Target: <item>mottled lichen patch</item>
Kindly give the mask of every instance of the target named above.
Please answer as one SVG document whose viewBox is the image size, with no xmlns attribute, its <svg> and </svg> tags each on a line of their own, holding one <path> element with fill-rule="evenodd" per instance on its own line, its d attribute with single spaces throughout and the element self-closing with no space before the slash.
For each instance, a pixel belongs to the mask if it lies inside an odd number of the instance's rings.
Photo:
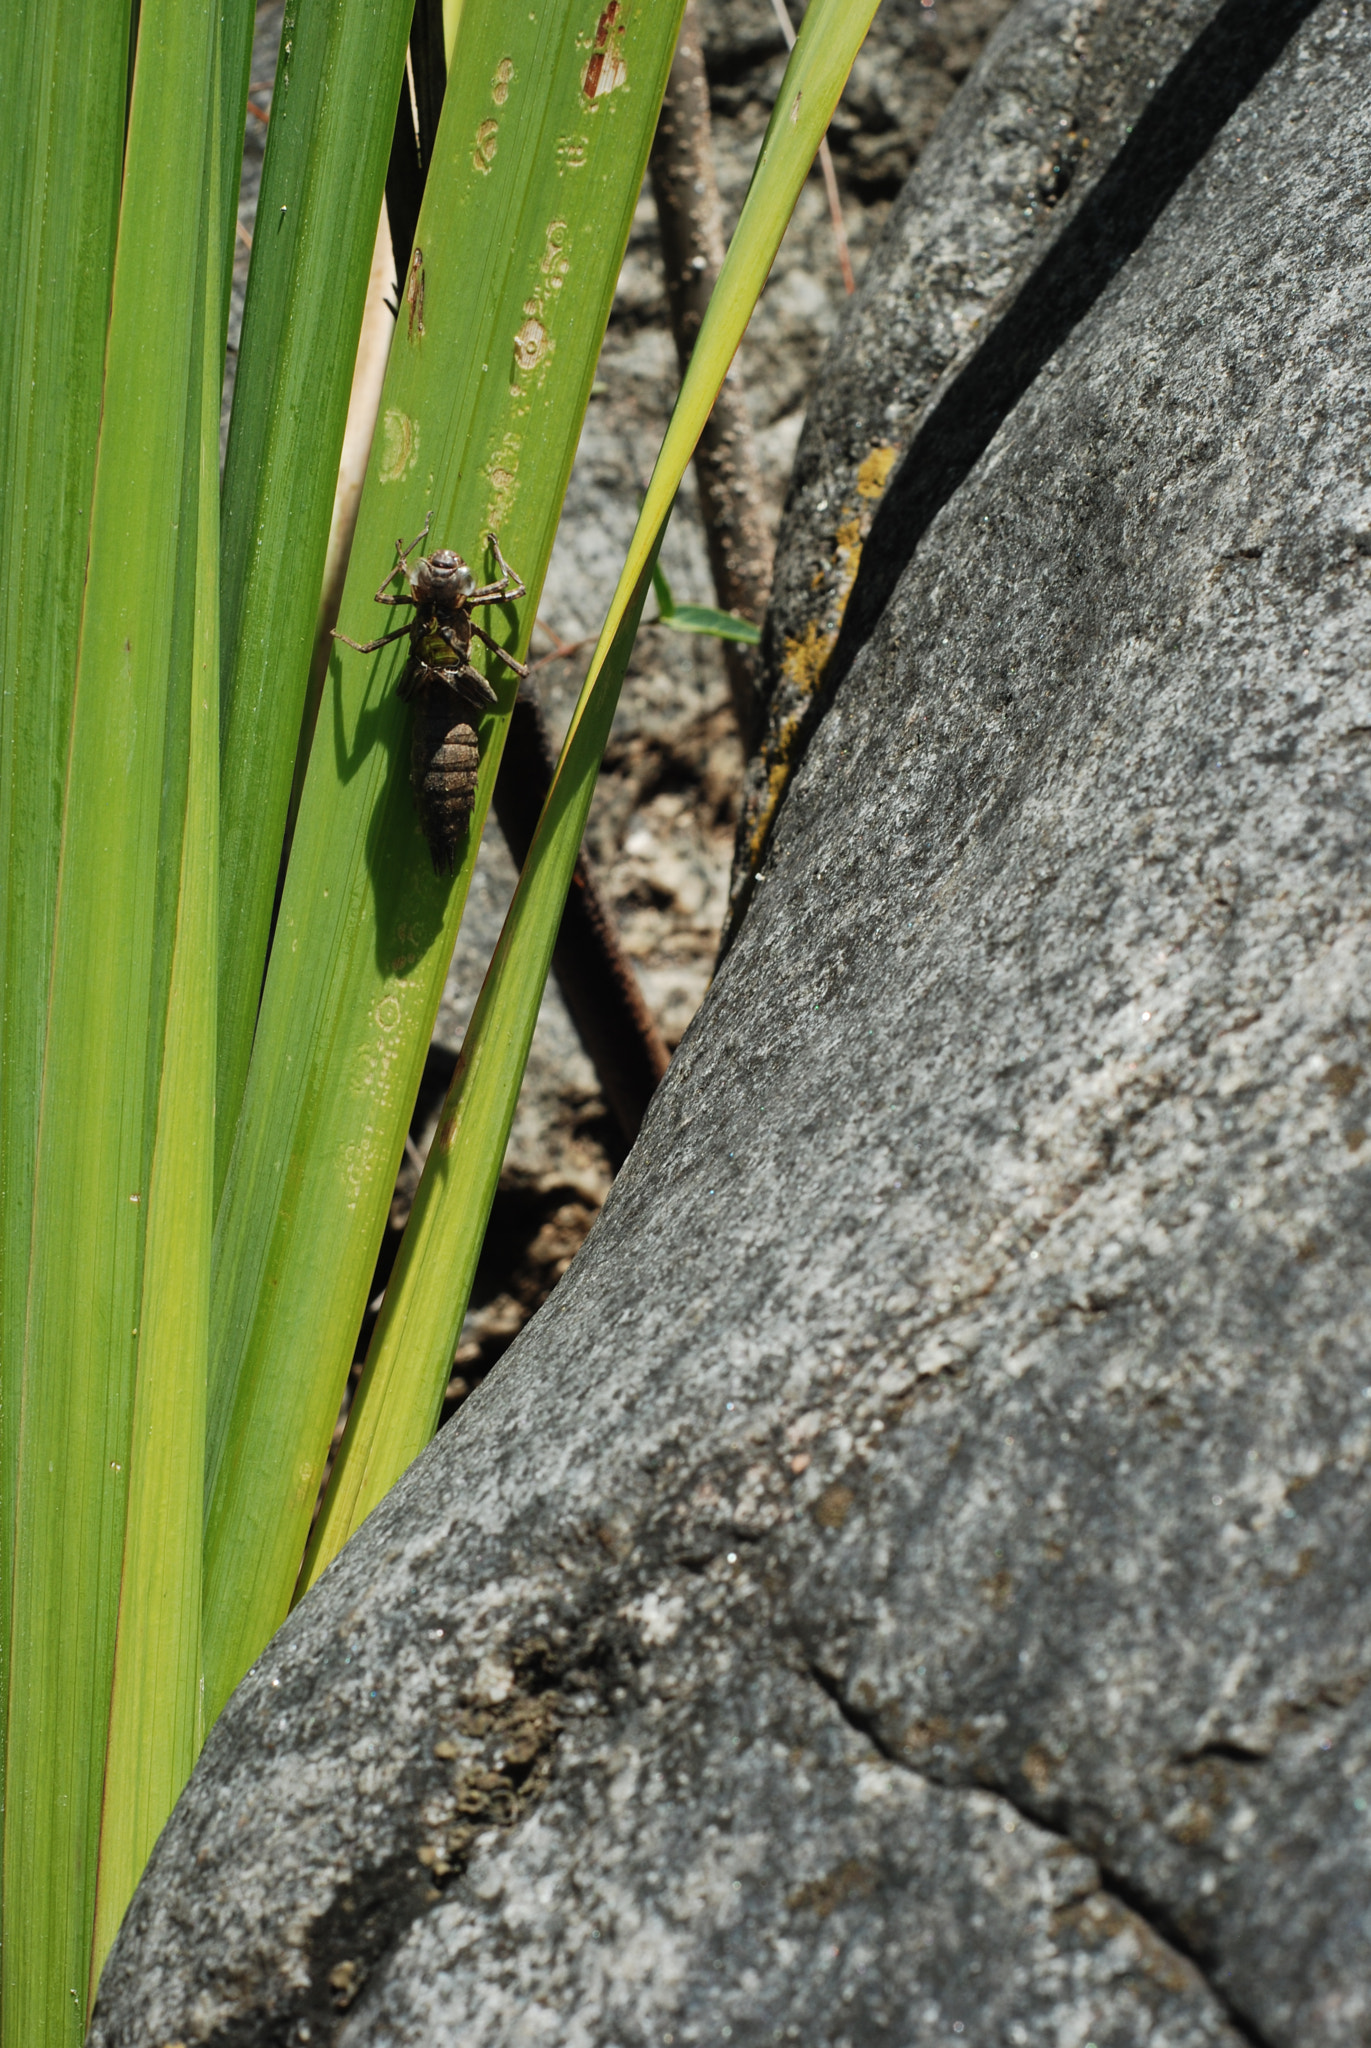
<svg viewBox="0 0 1371 2048">
<path fill-rule="evenodd" d="M 814 1508 L 814 1518 L 821 1527 L 835 1530 L 841 1528 L 854 1504 L 855 1496 L 851 1488 L 837 1482 L 827 1488 L 820 1497 Z"/>
<path fill-rule="evenodd" d="M 560 1723 L 556 1691 L 547 1688 L 546 1644 L 535 1640 L 516 1656 L 510 1694 L 501 1699 L 475 1698 L 458 1711 L 452 1733 L 432 1746 L 434 1759 L 454 1765 L 448 1790 L 430 1803 L 426 1836 L 416 1852 L 418 1862 L 439 1882 L 463 1865 L 480 1832 L 488 1828 L 511 1828 L 547 1788 Z"/>
</svg>

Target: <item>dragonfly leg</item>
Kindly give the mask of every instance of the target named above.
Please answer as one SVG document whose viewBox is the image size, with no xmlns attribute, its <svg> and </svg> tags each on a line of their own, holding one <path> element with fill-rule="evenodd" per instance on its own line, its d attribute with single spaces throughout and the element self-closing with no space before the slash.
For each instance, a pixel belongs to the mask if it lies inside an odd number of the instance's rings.
<svg viewBox="0 0 1371 2048">
<path fill-rule="evenodd" d="M 473 633 L 505 663 L 514 673 L 522 678 L 526 677 L 528 673 L 527 667 L 517 660 L 502 647 L 474 619 L 469 622 Z"/>
<path fill-rule="evenodd" d="M 487 538 L 500 568 L 503 573 L 500 581 L 483 587 L 472 594 L 469 603 L 490 603 L 516 599 L 526 595 L 526 586 L 522 578 L 512 569 L 503 556 L 496 536 L 493 531 L 488 533 Z"/>
<path fill-rule="evenodd" d="M 426 539 L 431 527 L 432 513 L 430 508 L 423 527 L 409 546 L 405 547 L 401 539 L 397 539 L 396 545 L 397 553 L 400 559 L 398 566 L 402 567 L 406 566 L 408 557 L 421 542 Z"/>
<path fill-rule="evenodd" d="M 386 596 L 386 587 L 396 576 L 403 573 L 408 576 L 408 557 L 427 536 L 431 525 L 432 514 L 431 508 L 423 527 L 406 548 L 401 537 L 396 540 L 397 563 L 384 580 L 374 598 L 375 602 L 388 604 L 413 603 L 418 602 L 407 594 Z"/>
<path fill-rule="evenodd" d="M 410 635 L 411 629 L 408 625 L 367 643 L 358 643 L 334 629 L 332 637 L 343 642 L 358 651 L 364 653 L 372 653 L 389 643 Z"/>
</svg>

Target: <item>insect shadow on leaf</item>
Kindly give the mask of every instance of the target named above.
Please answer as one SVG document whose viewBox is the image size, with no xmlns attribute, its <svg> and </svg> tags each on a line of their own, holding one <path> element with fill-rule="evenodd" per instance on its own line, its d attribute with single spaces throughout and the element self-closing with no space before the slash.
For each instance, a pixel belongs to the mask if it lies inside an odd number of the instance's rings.
<svg viewBox="0 0 1371 2048">
<path fill-rule="evenodd" d="M 408 636 L 411 656 L 398 689 L 401 699 L 413 705 L 410 778 L 436 874 L 450 873 L 473 806 L 480 757 L 476 718 L 497 703 L 496 692 L 469 660 L 473 635 L 494 652 L 515 675 L 524 678 L 528 670 L 496 642 L 472 616 L 473 607 L 510 601 L 527 595 L 525 583 L 504 559 L 494 531 L 486 536 L 501 573 L 499 580 L 479 587 L 469 565 L 454 551 L 441 548 L 409 565 L 411 554 L 428 536 L 432 514 L 408 548 L 397 539 L 398 561 L 375 594 L 377 604 L 415 606 L 416 617 L 408 624 L 364 644 L 335 631 L 334 637 L 365 654 Z M 402 574 L 409 591 L 391 592 L 387 587 Z"/>
</svg>

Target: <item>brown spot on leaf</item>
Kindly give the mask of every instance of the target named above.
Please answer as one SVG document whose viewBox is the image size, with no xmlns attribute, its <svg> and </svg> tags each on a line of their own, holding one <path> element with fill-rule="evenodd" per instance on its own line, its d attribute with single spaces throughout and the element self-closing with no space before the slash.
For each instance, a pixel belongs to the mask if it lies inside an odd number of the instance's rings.
<svg viewBox="0 0 1371 2048">
<path fill-rule="evenodd" d="M 618 0 L 609 0 L 597 23 L 593 49 L 582 74 L 582 89 L 587 99 L 593 101 L 606 96 L 625 83 L 627 73 L 622 47 L 624 32 L 623 11 Z"/>
<path fill-rule="evenodd" d="M 425 293 L 426 287 L 424 253 L 421 247 L 416 244 L 412 254 L 405 291 L 405 298 L 408 308 L 407 338 L 412 342 L 417 334 L 421 337 L 425 334 L 424 319 Z"/>
<path fill-rule="evenodd" d="M 526 373 L 534 368 L 548 353 L 551 346 L 547 330 L 535 314 L 530 313 L 514 337 L 514 354 L 519 371 Z"/>
</svg>

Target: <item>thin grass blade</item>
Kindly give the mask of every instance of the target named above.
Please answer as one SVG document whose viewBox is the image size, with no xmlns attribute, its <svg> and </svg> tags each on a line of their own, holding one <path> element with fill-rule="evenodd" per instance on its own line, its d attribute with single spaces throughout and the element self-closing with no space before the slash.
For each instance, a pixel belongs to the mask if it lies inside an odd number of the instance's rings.
<svg viewBox="0 0 1371 2048">
<path fill-rule="evenodd" d="M 283 30 L 261 187 L 224 476 L 222 562 L 223 727 L 217 1189 L 222 1184 L 251 1053 L 351 387 L 413 0 L 300 0 Z"/>
<path fill-rule="evenodd" d="M 676 607 L 670 615 L 662 618 L 659 622 L 673 630 L 723 639 L 750 646 L 760 645 L 760 629 L 747 620 L 713 607 L 683 604 Z"/>
<path fill-rule="evenodd" d="M 404 1244 L 388 1287 L 334 1473 L 305 1576 L 311 1583 L 430 1437 L 465 1310 L 563 907 L 631 644 L 675 494 L 765 281 L 806 175 L 875 10 L 876 0 L 812 0 L 786 72 L 738 225 L 699 333 L 537 832 L 473 1016 L 406 1231 L 417 1243 L 408 1258 Z"/>
<path fill-rule="evenodd" d="M 106 1733 L 119 1594 L 154 1113 L 158 1095 L 187 779 L 197 528 L 184 503 L 187 441 L 199 435 L 198 284 L 206 200 L 205 110 L 212 86 L 215 11 L 180 0 L 143 0 L 126 152 L 67 770 L 37 1145 L 36 1184 L 18 1451 L 5 1859 L 4 2048 L 76 2046 L 84 2031 Z"/>
<path fill-rule="evenodd" d="M 448 1371 L 415 1373 L 416 1356 L 430 1366 L 439 1353 L 450 1363 L 485 1229 L 465 1231 L 460 1244 L 470 1266 L 454 1269 L 446 1262 L 457 1211 L 487 1219 L 497 1184 L 551 957 L 525 961 L 519 1002 L 507 1001 L 501 1029 L 492 1028 L 488 1013 L 498 994 L 512 986 L 508 952 L 514 929 L 508 921 L 472 1017 L 459 1069 L 463 1086 L 455 1086 L 440 1120 L 381 1310 L 363 1375 L 301 1574 L 302 1595 L 434 1433 Z M 564 882 L 554 913 L 549 906 L 568 847 L 573 868 L 581 834 L 569 813 L 559 833 L 541 833 L 523 871 L 530 889 L 547 898 L 554 939 L 566 893 Z M 608 657 L 608 666 L 623 680 L 650 580 L 644 577 Z M 598 701 L 609 710 L 600 746 L 607 740 L 614 704 L 606 690 Z M 436 1353 L 432 1337 L 444 1332 Z M 463 1305 L 453 1325 L 454 1303 Z"/>
<path fill-rule="evenodd" d="M 500 711 L 482 721 L 483 758 L 465 852 L 454 877 L 434 876 L 406 779 L 410 716 L 395 695 L 404 652 L 392 647 L 373 659 L 342 646 L 331 669 L 304 788 L 242 1111 L 217 1223 L 206 1542 L 206 1687 L 211 1719 L 288 1609 L 513 700 L 515 679 L 493 654 L 478 657 L 500 693 Z M 650 10 L 567 0 L 534 11 L 466 0 L 354 542 L 340 630 L 363 642 L 395 618 L 372 605 L 372 592 L 393 566 L 396 535 L 413 536 L 432 512 L 431 541 L 460 549 L 482 576 L 496 566 L 485 537 L 492 528 L 529 587 L 525 600 L 487 615 L 488 628 L 516 654 L 528 639 L 678 29 L 680 0 Z"/>
</svg>

